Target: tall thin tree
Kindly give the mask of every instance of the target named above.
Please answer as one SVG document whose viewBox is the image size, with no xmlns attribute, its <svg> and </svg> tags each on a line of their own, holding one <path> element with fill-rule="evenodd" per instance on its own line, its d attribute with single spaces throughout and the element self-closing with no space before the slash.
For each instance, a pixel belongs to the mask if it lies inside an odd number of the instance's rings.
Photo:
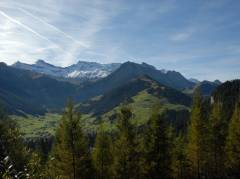
<svg viewBox="0 0 240 179">
<path fill-rule="evenodd" d="M 107 179 L 111 178 L 111 173 L 112 157 L 111 142 L 111 138 L 104 130 L 104 126 L 105 125 L 101 124 L 97 132 L 97 135 L 95 145 L 93 149 L 93 153 L 92 155 L 94 166 L 96 170 L 96 172 L 97 178 L 102 179 Z"/>
<path fill-rule="evenodd" d="M 56 136 L 51 163 L 52 169 L 54 172 L 55 177 L 58 176 L 66 177 L 75 179 L 88 178 L 90 177 L 91 166 L 91 162 L 87 144 L 86 138 L 83 133 L 80 120 L 81 117 L 79 113 L 75 111 L 73 103 L 69 101 L 66 108 L 59 126 L 56 132 Z"/>
<path fill-rule="evenodd" d="M 237 103 L 235 107 L 234 113 L 232 117 L 230 122 L 228 136 L 226 140 L 226 149 L 225 147 L 226 153 L 227 155 L 225 165 L 226 163 L 226 168 L 228 169 L 230 176 L 239 177 L 240 177 L 240 170 L 239 172 L 240 166 L 240 103 Z"/>
<path fill-rule="evenodd" d="M 132 123 L 131 125 L 131 120 L 133 117 L 131 110 L 127 107 L 122 107 L 120 112 L 118 115 L 118 122 L 117 126 L 118 128 L 118 132 L 116 140 L 114 144 L 114 159 L 113 168 L 114 178 L 123 179 L 131 179 L 138 178 L 137 152 L 136 149 L 137 145 L 136 144 L 134 129 Z"/>
<path fill-rule="evenodd" d="M 169 128 L 166 119 L 167 112 L 165 111 L 162 113 L 160 115 L 158 111 L 154 111 L 150 119 L 148 128 L 145 135 L 144 140 L 144 162 L 142 166 L 142 169 L 146 178 L 150 178 L 154 179 L 161 178 L 169 178 L 170 176 L 171 162 L 171 154 L 170 137 L 168 131 Z"/>
<path fill-rule="evenodd" d="M 206 159 L 206 143 L 207 145 L 206 138 L 206 121 L 204 121 L 202 110 L 202 102 L 201 92 L 198 88 L 195 92 L 193 99 L 193 103 L 191 111 L 191 117 L 189 126 L 188 131 L 188 135 L 187 140 L 188 138 L 187 149 L 187 158 L 191 167 L 190 172 L 193 178 L 194 177 L 201 178 L 203 174 L 204 175 L 205 171 L 204 171 Z"/>
</svg>

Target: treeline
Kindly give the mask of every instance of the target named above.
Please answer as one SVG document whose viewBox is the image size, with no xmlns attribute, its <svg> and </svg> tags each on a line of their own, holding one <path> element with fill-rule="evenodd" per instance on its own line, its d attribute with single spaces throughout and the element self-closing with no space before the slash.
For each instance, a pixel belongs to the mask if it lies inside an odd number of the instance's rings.
<svg viewBox="0 0 240 179">
<path fill-rule="evenodd" d="M 0 124 L 1 144 L 1 166 L 0 170 L 2 176 L 12 176 L 12 169 L 17 174 L 21 173 L 25 178 L 58 178 L 81 179 L 95 178 L 106 179 L 129 179 L 190 178 L 240 178 L 240 104 L 239 100 L 234 106 L 234 109 L 227 109 L 220 100 L 216 101 L 203 99 L 198 89 L 193 98 L 193 103 L 191 111 L 191 116 L 186 130 L 177 130 L 168 123 L 167 118 L 168 111 L 159 113 L 159 108 L 154 108 L 147 124 L 140 128 L 135 127 L 131 122 L 133 115 L 130 108 L 123 106 L 117 116 L 117 131 L 111 132 L 106 132 L 104 124 L 100 125 L 96 135 L 94 145 L 90 145 L 89 139 L 83 131 L 81 123 L 81 114 L 74 110 L 74 106 L 70 101 L 67 105 L 61 121 L 57 130 L 52 150 L 47 157 L 42 157 L 41 152 L 29 150 L 22 146 L 21 139 L 16 127 L 12 126 L 10 120 L 1 120 Z M 226 111 L 233 110 L 230 117 Z M 0 115 L 1 119 L 6 119 L 6 115 Z"/>
</svg>

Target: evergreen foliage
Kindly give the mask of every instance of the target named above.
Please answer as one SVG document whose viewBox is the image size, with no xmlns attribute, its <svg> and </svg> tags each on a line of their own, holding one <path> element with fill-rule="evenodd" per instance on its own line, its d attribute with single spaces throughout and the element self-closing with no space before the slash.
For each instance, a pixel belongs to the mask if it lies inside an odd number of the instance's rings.
<svg viewBox="0 0 240 179">
<path fill-rule="evenodd" d="M 37 160 L 36 161 L 34 157 L 35 153 L 31 151 L 24 146 L 23 140 L 14 121 L 11 120 L 0 106 L 0 178 L 25 178 L 32 177 L 37 178 L 41 175 L 42 171 L 40 167 L 40 160 L 42 159 Z"/>
<path fill-rule="evenodd" d="M 93 161 L 96 172 L 97 178 L 102 179 L 107 179 L 111 178 L 112 174 L 111 171 L 112 159 L 113 157 L 111 147 L 111 137 L 105 132 L 104 131 L 104 127 L 102 123 L 97 133 L 95 145 L 94 147 L 92 157 L 93 155 Z"/>
<path fill-rule="evenodd" d="M 53 171 L 52 175 L 55 177 L 71 178 L 75 179 L 88 178 L 91 176 L 91 164 L 90 155 L 87 142 L 82 130 L 80 119 L 81 117 L 79 113 L 75 112 L 73 102 L 69 101 L 66 108 L 59 126 L 56 132 L 55 147 L 54 145 L 53 154 L 51 160 L 51 170 Z"/>
<path fill-rule="evenodd" d="M 114 178 L 121 179 L 131 179 L 138 178 L 138 154 L 136 148 L 137 150 L 136 138 L 133 126 L 131 123 L 132 115 L 132 113 L 129 108 L 125 107 L 123 107 L 118 115 L 118 123 L 117 128 L 118 126 L 118 133 L 114 144 L 114 148 L 113 157 L 114 155 L 113 170 Z"/>
<path fill-rule="evenodd" d="M 170 164 L 171 160 L 170 151 L 170 137 L 168 132 L 168 128 L 169 129 L 167 124 L 166 117 L 167 112 L 166 111 L 159 115 L 158 111 L 157 111 L 152 114 L 152 115 L 150 119 L 150 123 L 144 139 L 144 162 L 143 171 L 146 178 L 169 178 L 170 176 Z"/>
<path fill-rule="evenodd" d="M 240 166 L 240 103 L 238 103 L 235 107 L 234 113 L 231 119 L 230 126 L 229 124 L 228 136 L 226 142 L 226 149 L 225 147 L 226 155 L 226 166 L 229 171 L 229 175 L 232 176 L 236 176 L 234 177 L 240 176 L 240 170 L 239 172 Z"/>
<path fill-rule="evenodd" d="M 172 112 L 160 107 L 154 108 L 152 114 L 150 114 L 148 123 L 140 126 L 133 125 L 133 120 L 134 116 L 129 107 L 121 107 L 116 116 L 117 122 L 117 132 L 107 132 L 103 124 L 100 125 L 96 135 L 91 136 L 91 142 L 89 142 L 82 125 L 81 116 L 76 110 L 71 101 L 67 104 L 60 123 L 55 135 L 53 148 L 50 154 L 38 152 L 38 148 L 43 148 L 39 151 L 49 151 L 45 148 L 51 148 L 49 143 L 45 141 L 39 141 L 39 145 L 32 141 L 31 145 L 25 145 L 24 141 L 18 130 L 18 126 L 8 117 L 4 111 L 0 109 L 0 178 L 29 178 L 38 179 L 47 178 L 86 179 L 90 178 L 109 179 L 145 179 L 174 178 L 178 179 L 193 178 L 209 178 L 218 179 L 232 178 L 240 178 L 240 105 L 239 98 L 235 99 L 231 96 L 230 101 L 226 103 L 228 90 L 222 98 L 218 91 L 216 100 L 204 99 L 199 89 L 194 94 L 190 120 L 186 119 L 187 130 L 180 127 L 175 127 L 173 121 L 180 119 L 177 113 L 173 120 Z M 239 91 L 235 87 L 230 87 L 230 91 Z M 35 146 L 33 151 L 25 146 Z M 230 109 L 226 108 L 227 103 Z"/>
<path fill-rule="evenodd" d="M 209 145 L 210 149 L 209 154 L 210 163 L 211 163 L 210 169 L 210 173 L 211 177 L 218 178 L 224 175 L 225 171 L 224 167 L 225 153 L 225 144 L 227 133 L 227 132 L 228 127 L 226 119 L 223 117 L 222 113 L 223 109 L 221 103 L 216 101 L 213 105 L 213 106 L 209 121 Z"/>
<path fill-rule="evenodd" d="M 204 175 L 206 163 L 206 155 L 207 143 L 206 138 L 207 140 L 206 133 L 207 131 L 206 122 L 203 117 L 202 109 L 203 100 L 201 96 L 200 90 L 196 90 L 196 91 L 193 98 L 193 104 L 191 112 L 191 118 L 189 126 L 187 140 L 188 138 L 187 149 L 187 158 L 190 163 L 189 162 L 191 176 L 196 176 L 199 178 L 201 178 L 203 174 Z"/>
</svg>

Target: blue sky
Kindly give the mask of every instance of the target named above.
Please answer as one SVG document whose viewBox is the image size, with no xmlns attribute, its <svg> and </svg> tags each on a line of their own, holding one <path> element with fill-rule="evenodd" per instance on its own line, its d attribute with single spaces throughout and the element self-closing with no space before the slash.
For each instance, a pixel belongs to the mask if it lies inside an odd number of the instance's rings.
<svg viewBox="0 0 240 179">
<path fill-rule="evenodd" d="M 43 59 L 50 63 L 61 66 L 67 66 L 80 60 L 91 61 L 95 61 L 103 63 L 133 61 L 139 63 L 144 61 L 155 66 L 160 69 L 164 68 L 170 70 L 175 70 L 180 72 L 189 78 L 192 78 L 212 80 L 216 79 L 225 80 L 240 78 L 240 1 L 236 0 L 43 0 L 39 1 L 31 0 L 0 0 L 0 59 L 8 64 L 11 64 L 18 60 L 28 63 L 33 63 L 38 59 Z"/>
</svg>

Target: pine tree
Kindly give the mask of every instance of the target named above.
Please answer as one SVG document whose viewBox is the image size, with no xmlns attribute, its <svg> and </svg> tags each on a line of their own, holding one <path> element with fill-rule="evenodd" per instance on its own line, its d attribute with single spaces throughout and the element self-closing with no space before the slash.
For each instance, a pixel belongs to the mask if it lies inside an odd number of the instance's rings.
<svg viewBox="0 0 240 179">
<path fill-rule="evenodd" d="M 91 166 L 90 156 L 88 151 L 86 139 L 83 133 L 80 122 L 80 113 L 75 112 L 73 102 L 69 101 L 66 108 L 59 126 L 56 132 L 56 136 L 55 143 L 53 151 L 53 155 L 51 159 L 50 166 L 52 167 L 53 175 L 60 177 L 67 178 L 79 179 L 84 178 L 90 178 Z"/>
<path fill-rule="evenodd" d="M 118 115 L 118 132 L 116 140 L 114 144 L 114 157 L 113 170 L 114 178 L 121 179 L 131 179 L 138 178 L 138 166 L 137 155 L 136 146 L 137 148 L 135 137 L 133 126 L 130 121 L 132 118 L 132 113 L 129 108 L 125 107 L 121 107 L 121 111 Z"/>
<path fill-rule="evenodd" d="M 171 154 L 170 139 L 169 135 L 168 130 L 169 129 L 167 124 L 166 119 L 167 112 L 165 110 L 164 112 L 160 114 L 156 110 L 152 115 L 149 122 L 150 122 L 144 139 L 144 157 L 142 166 L 143 174 L 144 172 L 144 177 L 149 178 L 157 179 L 158 178 L 169 178 L 170 176 L 171 162 Z"/>
<path fill-rule="evenodd" d="M 207 152 L 206 150 L 207 146 L 206 135 L 207 129 L 206 122 L 203 117 L 202 104 L 202 100 L 201 93 L 199 89 L 198 88 L 195 92 L 193 100 L 193 105 L 191 111 L 191 117 L 189 126 L 188 130 L 188 134 L 187 153 L 187 158 L 191 167 L 190 172 L 193 178 L 194 177 L 201 178 L 203 174 L 206 175 L 205 167 L 206 163 Z"/>
<path fill-rule="evenodd" d="M 173 178 L 183 179 L 188 178 L 189 175 L 188 172 L 189 165 L 187 160 L 186 149 L 186 140 L 184 134 L 179 134 L 174 140 L 173 150 L 172 155 L 172 163 L 171 161 L 172 167 L 172 173 Z"/>
<path fill-rule="evenodd" d="M 209 137 L 210 155 L 210 162 L 212 165 L 210 173 L 211 177 L 218 178 L 223 177 L 224 175 L 224 164 L 225 152 L 224 154 L 225 148 L 225 142 L 227 134 L 227 124 L 226 119 L 223 118 L 222 113 L 222 108 L 221 103 L 218 102 L 213 104 L 212 112 L 211 113 L 209 123 L 209 131 L 210 139 Z"/>
<path fill-rule="evenodd" d="M 29 161 L 27 166 L 29 175 L 33 178 L 35 179 L 39 179 L 43 178 L 44 174 L 44 169 L 42 163 L 42 159 L 40 155 L 36 152 L 32 152 L 31 157 Z"/>
<path fill-rule="evenodd" d="M 0 157 L 4 157 L 9 156 L 11 159 L 15 168 L 20 171 L 21 169 L 22 171 L 27 164 L 30 154 L 24 146 L 23 143 L 20 133 L 17 127 L 15 122 L 8 117 L 7 115 L 2 113 L 2 119 L 0 119 L 0 144 L 2 149 L 0 149 Z"/>
<path fill-rule="evenodd" d="M 226 166 L 230 173 L 230 175 L 232 175 L 236 177 L 239 177 L 240 175 L 240 170 L 239 172 L 240 166 L 240 103 L 238 103 L 235 108 L 235 110 L 230 122 L 228 136 L 226 142 L 226 148 L 225 148 L 227 156 L 226 162 Z"/>
<path fill-rule="evenodd" d="M 102 123 L 97 133 L 97 135 L 95 145 L 93 151 L 93 161 L 96 172 L 97 178 L 102 179 L 107 179 L 111 178 L 111 173 L 112 157 L 111 144 L 111 139 L 109 135 L 104 131 L 104 127 Z"/>
</svg>

